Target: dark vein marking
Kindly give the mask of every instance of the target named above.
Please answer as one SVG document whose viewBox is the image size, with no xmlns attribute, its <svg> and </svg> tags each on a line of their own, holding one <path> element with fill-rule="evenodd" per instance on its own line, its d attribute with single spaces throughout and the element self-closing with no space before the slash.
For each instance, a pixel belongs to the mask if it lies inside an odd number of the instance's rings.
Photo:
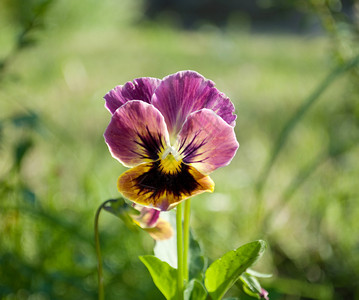
<svg viewBox="0 0 359 300">
<path fill-rule="evenodd" d="M 146 134 L 143 135 L 138 132 L 136 132 L 138 137 L 141 141 L 135 140 L 134 139 L 134 143 L 135 143 L 143 148 L 145 153 L 144 154 L 140 154 L 135 151 L 131 151 L 136 154 L 137 154 L 142 157 L 140 158 L 147 159 L 156 160 L 159 158 L 159 154 L 162 148 L 164 147 L 163 142 L 164 142 L 162 137 L 160 133 L 158 131 L 154 136 L 153 134 L 149 129 L 147 125 L 146 128 Z"/>
<path fill-rule="evenodd" d="M 150 170 L 145 173 L 132 180 L 134 187 L 139 189 L 138 196 L 149 195 L 150 198 L 158 199 L 166 192 L 172 195 L 178 199 L 183 195 L 187 196 L 191 195 L 192 192 L 200 187 L 200 185 L 189 171 L 190 167 L 188 165 L 181 163 L 178 172 L 168 173 L 161 172 L 160 161 L 156 161 L 151 164 Z"/>
</svg>

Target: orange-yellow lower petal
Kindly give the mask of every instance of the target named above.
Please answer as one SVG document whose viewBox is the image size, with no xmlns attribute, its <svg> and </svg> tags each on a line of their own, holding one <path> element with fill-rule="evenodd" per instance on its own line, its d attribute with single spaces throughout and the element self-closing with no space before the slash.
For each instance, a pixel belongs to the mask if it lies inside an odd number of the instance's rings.
<svg viewBox="0 0 359 300">
<path fill-rule="evenodd" d="M 118 180 L 118 189 L 125 197 L 134 202 L 142 205 L 151 206 L 163 210 L 167 210 L 171 209 L 184 200 L 198 194 L 205 192 L 213 192 L 214 188 L 214 183 L 210 177 L 201 173 L 191 166 L 181 163 L 180 167 L 174 172 L 165 172 L 161 165 L 161 160 L 149 163 L 145 163 L 130 169 L 121 175 Z"/>
<path fill-rule="evenodd" d="M 147 231 L 154 240 L 165 240 L 171 238 L 173 235 L 173 230 L 169 222 L 166 221 L 162 219 L 159 219 L 155 227 L 149 228 L 142 228 L 146 231 Z"/>
</svg>

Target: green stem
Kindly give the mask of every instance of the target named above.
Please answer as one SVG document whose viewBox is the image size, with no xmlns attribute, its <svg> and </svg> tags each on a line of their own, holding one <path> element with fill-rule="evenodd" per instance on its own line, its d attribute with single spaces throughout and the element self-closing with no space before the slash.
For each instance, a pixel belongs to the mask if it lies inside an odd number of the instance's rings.
<svg viewBox="0 0 359 300">
<path fill-rule="evenodd" d="M 188 283 L 189 276 L 188 263 L 189 240 L 190 216 L 190 209 L 191 201 L 192 200 L 188 199 L 185 202 L 184 213 L 183 234 L 183 243 L 184 247 L 183 252 L 183 273 L 184 281 Z"/>
<path fill-rule="evenodd" d="M 99 231 L 98 229 L 99 225 L 99 219 L 100 213 L 103 207 L 109 202 L 115 201 L 111 199 L 106 201 L 100 205 L 96 212 L 94 225 L 95 245 L 97 257 L 98 267 L 98 299 L 100 300 L 104 300 L 104 281 L 102 269 L 103 269 L 102 264 L 101 252 L 100 248 Z"/>
<path fill-rule="evenodd" d="M 183 298 L 183 245 L 182 224 L 182 205 L 181 203 L 177 205 L 176 219 L 177 235 L 177 284 L 178 296 L 178 300 L 182 300 Z"/>
</svg>

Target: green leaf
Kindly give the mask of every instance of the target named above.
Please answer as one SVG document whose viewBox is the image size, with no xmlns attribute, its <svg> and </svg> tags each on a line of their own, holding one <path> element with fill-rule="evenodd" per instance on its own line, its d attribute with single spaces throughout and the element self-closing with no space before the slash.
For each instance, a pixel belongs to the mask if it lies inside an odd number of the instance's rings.
<svg viewBox="0 0 359 300">
<path fill-rule="evenodd" d="M 207 292 L 205 288 L 199 280 L 195 279 L 193 279 L 188 283 L 186 288 L 184 292 L 184 300 L 205 300 L 207 296 Z"/>
<path fill-rule="evenodd" d="M 253 297 L 260 299 L 263 292 L 263 290 L 258 280 L 255 276 L 266 278 L 271 277 L 271 275 L 269 274 L 264 274 L 248 269 L 247 271 L 240 276 L 240 281 L 238 282 L 241 287 L 246 294 Z"/>
<path fill-rule="evenodd" d="M 237 281 L 244 271 L 256 262 L 258 258 L 262 255 L 265 249 L 265 242 L 260 240 L 253 242 L 244 245 L 235 250 L 228 252 L 223 256 L 212 263 L 207 270 L 205 276 L 205 285 L 209 294 L 213 300 L 221 299 L 233 284 Z"/>
<path fill-rule="evenodd" d="M 168 300 L 176 299 L 177 295 L 177 270 L 173 268 L 167 263 L 162 261 L 156 257 L 151 255 L 139 256 L 139 258 L 144 264 L 146 266 L 152 277 L 153 281 L 157 287 L 162 293 L 165 297 Z"/>
<path fill-rule="evenodd" d="M 189 255 L 189 278 L 192 279 L 196 278 L 197 279 L 202 280 L 202 279 L 204 275 L 204 270 L 206 269 L 207 263 L 202 251 L 200 245 L 193 235 L 192 231 L 190 231 Z"/>
<path fill-rule="evenodd" d="M 260 298 L 259 294 L 252 291 L 245 283 L 241 282 L 242 284 L 242 286 L 241 287 L 244 293 L 254 298 L 260 299 Z"/>
<path fill-rule="evenodd" d="M 268 278 L 272 277 L 272 274 L 269 274 L 261 273 L 257 271 L 255 271 L 251 269 L 247 269 L 246 272 L 247 273 L 250 275 L 255 276 L 253 277 L 264 278 Z"/>
<path fill-rule="evenodd" d="M 244 286 L 248 288 L 251 292 L 256 293 L 261 293 L 261 288 L 260 284 L 257 279 L 253 276 L 252 276 L 247 273 L 243 273 L 240 277 L 240 280 L 243 282 Z"/>
</svg>

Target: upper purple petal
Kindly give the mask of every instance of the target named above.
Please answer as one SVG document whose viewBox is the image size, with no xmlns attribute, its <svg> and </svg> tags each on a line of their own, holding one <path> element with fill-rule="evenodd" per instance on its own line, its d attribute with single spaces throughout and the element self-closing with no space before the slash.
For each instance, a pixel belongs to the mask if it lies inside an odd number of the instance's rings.
<svg viewBox="0 0 359 300">
<path fill-rule="evenodd" d="M 163 114 L 169 132 L 171 136 L 175 136 L 180 130 L 188 115 L 193 112 L 205 108 L 211 109 L 230 125 L 234 127 L 236 117 L 234 114 L 234 107 L 231 101 L 222 93 L 215 88 L 213 82 L 206 79 L 198 73 L 193 71 L 182 71 L 165 77 L 154 92 L 152 99 L 152 104 Z"/>
<path fill-rule="evenodd" d="M 155 90 L 161 81 L 160 79 L 148 77 L 134 79 L 132 82 L 128 82 L 124 85 L 117 86 L 106 94 L 104 98 L 106 102 L 105 105 L 108 110 L 113 114 L 116 110 L 118 108 L 128 101 L 133 100 L 141 100 L 150 104 L 151 98 Z"/>
<path fill-rule="evenodd" d="M 157 160 L 161 151 L 166 147 L 169 141 L 168 133 L 164 119 L 160 112 L 150 104 L 138 100 L 134 100 L 126 103 L 116 110 L 112 117 L 110 122 L 104 134 L 105 140 L 113 157 L 120 161 L 124 165 L 128 167 L 133 167 L 145 162 Z"/>
<path fill-rule="evenodd" d="M 178 136 L 176 148 L 179 153 L 183 158 L 183 162 L 191 165 L 203 174 L 208 174 L 220 167 L 228 165 L 234 156 L 239 146 L 235 135 L 234 128 L 228 124 L 211 110 L 207 109 L 203 109 L 189 115 Z"/>
</svg>

